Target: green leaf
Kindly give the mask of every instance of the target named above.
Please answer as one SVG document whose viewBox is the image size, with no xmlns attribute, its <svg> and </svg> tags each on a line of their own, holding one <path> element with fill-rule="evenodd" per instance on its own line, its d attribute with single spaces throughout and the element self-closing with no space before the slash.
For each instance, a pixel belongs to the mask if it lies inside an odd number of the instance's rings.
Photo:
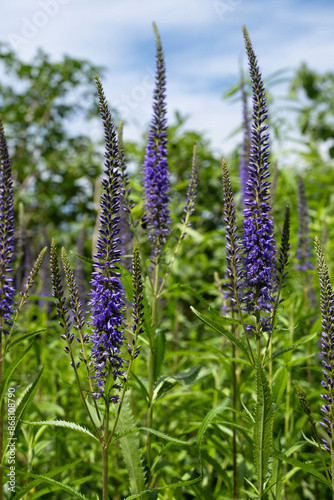
<svg viewBox="0 0 334 500">
<path fill-rule="evenodd" d="M 243 352 L 249 361 L 250 361 L 249 351 L 245 343 L 230 332 L 226 327 L 226 322 L 219 317 L 214 315 L 211 312 L 201 313 L 191 306 L 191 309 L 200 320 L 222 335 L 226 338 L 239 349 Z"/>
<path fill-rule="evenodd" d="M 299 346 L 313 339 L 317 334 L 317 332 L 316 332 L 306 339 L 298 343 L 292 345 L 284 349 L 273 354 L 264 364 L 265 367 L 270 361 L 271 361 L 277 357 L 288 351 L 293 350 Z"/>
<path fill-rule="evenodd" d="M 202 367 L 202 365 L 198 365 L 193 367 L 186 371 L 171 375 L 160 377 L 155 387 L 153 395 L 153 400 L 156 401 L 163 396 L 172 388 L 178 383 L 180 384 L 191 385 L 196 381 L 198 374 Z"/>
<path fill-rule="evenodd" d="M 132 302 L 133 296 L 132 276 L 130 272 L 125 268 L 119 264 L 117 264 L 122 276 L 122 283 L 125 291 L 127 299 Z"/>
<path fill-rule="evenodd" d="M 16 434 L 19 429 L 21 425 L 21 420 L 23 419 L 24 415 L 30 406 L 34 398 L 38 388 L 40 382 L 44 367 L 42 366 L 37 376 L 33 382 L 29 385 L 21 399 L 16 409 L 16 424 L 14 434 Z"/>
<path fill-rule="evenodd" d="M 168 489 L 175 489 L 177 488 L 186 486 L 197 483 L 197 482 L 201 481 L 202 477 L 202 476 L 198 477 L 198 478 L 186 481 L 182 481 L 161 487 L 144 490 L 134 495 L 129 496 L 124 500 L 133 500 L 136 498 L 140 497 L 140 496 L 151 492 L 160 491 Z"/>
<path fill-rule="evenodd" d="M 196 442 L 197 446 L 200 450 L 201 444 L 205 433 L 208 427 L 212 421 L 216 416 L 216 415 L 221 414 L 225 409 L 226 411 L 226 406 L 221 404 L 215 408 L 209 411 L 209 412 L 204 419 L 200 425 L 198 430 Z"/>
<path fill-rule="evenodd" d="M 130 434 L 142 431 L 147 433 L 148 432 L 157 436 L 172 443 L 184 446 L 189 446 L 193 443 L 191 442 L 186 442 L 170 436 L 157 430 L 145 427 L 137 427 L 137 428 L 126 431 L 122 434 L 120 435 L 116 435 L 110 442 L 114 442 Z"/>
<path fill-rule="evenodd" d="M 33 345 L 34 341 L 27 347 L 27 348 L 24 352 L 18 355 L 7 368 L 3 376 L 0 386 L 0 405 L 3 400 L 11 375 L 12 375 L 18 366 L 28 353 Z"/>
<path fill-rule="evenodd" d="M 283 366 L 276 372 L 273 384 L 273 399 L 276 403 L 280 403 L 282 400 L 286 386 L 288 378 L 288 372 L 285 366 Z"/>
<path fill-rule="evenodd" d="M 267 380 L 259 358 L 257 356 L 255 369 L 257 402 L 255 409 L 254 440 L 254 455 L 255 467 L 258 479 L 258 487 L 260 492 L 262 492 L 264 481 L 267 473 L 270 455 L 270 451 L 272 446 L 273 430 L 273 403 L 269 385 Z"/>
<path fill-rule="evenodd" d="M 154 341 L 154 381 L 156 381 L 159 377 L 161 372 L 162 364 L 164 360 L 165 351 L 166 339 L 165 332 L 161 331 L 155 336 Z"/>
<path fill-rule="evenodd" d="M 35 422 L 23 421 L 23 422 L 27 424 L 41 426 L 45 425 L 68 428 L 87 435 L 100 443 L 99 439 L 88 430 L 80 425 L 74 423 L 61 420 L 50 420 L 48 421 Z"/>
<path fill-rule="evenodd" d="M 131 374 L 131 378 L 134 378 L 135 382 L 136 381 L 140 388 L 143 395 L 146 400 L 147 403 L 149 403 L 149 400 L 148 385 L 146 380 L 146 386 L 140 377 L 138 377 L 132 370 Z"/>
<path fill-rule="evenodd" d="M 46 328 L 31 332 L 28 332 L 22 335 L 16 335 L 10 343 L 8 348 L 8 352 L 9 352 L 15 347 L 16 347 L 23 342 L 27 340 L 31 339 L 37 335 L 46 331 L 47 330 Z"/>
<path fill-rule="evenodd" d="M 306 472 L 312 475 L 318 479 L 320 481 L 325 484 L 332 490 L 332 486 L 331 484 L 323 474 L 319 472 L 316 468 L 311 465 L 292 458 L 280 453 L 276 451 L 272 452 L 273 457 L 274 457 L 293 466 Z"/>
<path fill-rule="evenodd" d="M 50 478 L 65 471 L 70 470 L 89 456 L 89 454 L 81 458 L 80 458 L 75 461 L 59 467 L 51 471 L 44 474 L 45 477 Z M 14 500 L 18 500 L 20 499 L 33 488 L 34 488 L 43 482 L 43 479 L 39 478 L 29 482 L 28 484 L 21 488 L 19 492 L 17 493 L 13 499 Z"/>
<path fill-rule="evenodd" d="M 272 473 L 266 489 L 264 493 L 269 492 L 269 496 L 270 500 L 280 500 L 282 497 L 282 482 L 283 472 L 280 473 L 280 464 L 278 458 L 273 458 Z M 280 440 L 278 435 L 277 441 L 278 445 Z"/>
<path fill-rule="evenodd" d="M 80 256 L 80 255 L 71 250 L 70 249 L 70 253 L 76 257 L 78 259 L 85 263 L 92 265 L 94 264 L 94 260 L 90 258 L 84 256 Z"/>
<path fill-rule="evenodd" d="M 130 434 L 123 437 L 120 441 L 120 445 L 127 470 L 129 474 L 130 484 L 130 493 L 135 494 L 144 489 L 146 485 L 146 480 L 141 458 L 139 438 L 136 434 Z M 128 401 L 123 401 L 117 428 L 121 433 L 135 428 L 135 422 Z"/>
<path fill-rule="evenodd" d="M 57 486 L 61 489 L 82 500 L 89 500 L 89 499 L 79 492 L 76 491 L 71 487 L 58 481 L 57 481 L 46 475 L 41 475 L 37 474 L 29 473 L 25 471 L 16 470 L 16 474 L 19 474 L 39 480 L 39 483 L 44 482 Z M 20 496 L 16 498 L 22 498 L 22 496 Z M 30 482 L 29 485 L 31 484 Z"/>
<path fill-rule="evenodd" d="M 171 379 L 176 380 L 181 382 L 179 383 L 183 383 L 186 385 L 192 385 L 196 380 L 199 373 L 203 366 L 204 365 L 196 365 L 185 371 L 170 375 L 161 377 L 158 381 L 157 385 L 164 381 L 164 380 Z"/>
</svg>

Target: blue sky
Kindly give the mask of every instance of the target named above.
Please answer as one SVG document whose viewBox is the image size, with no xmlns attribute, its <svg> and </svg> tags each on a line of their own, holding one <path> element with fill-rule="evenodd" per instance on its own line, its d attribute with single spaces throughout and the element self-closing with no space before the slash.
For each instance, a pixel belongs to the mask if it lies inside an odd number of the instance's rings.
<svg viewBox="0 0 334 500">
<path fill-rule="evenodd" d="M 227 153 L 236 140 L 226 138 L 240 124 L 241 106 L 223 100 L 222 95 L 237 80 L 241 61 L 246 65 L 241 27 L 246 24 L 264 76 L 284 67 L 297 68 L 302 61 L 318 71 L 333 70 L 334 40 L 334 1 L 325 0 L 145 0 L 11 0 L 2 9 L 0 24 L 0 40 L 9 42 L 22 58 L 29 59 L 40 46 L 56 59 L 66 52 L 73 57 L 90 59 L 94 64 L 106 66 L 104 85 L 109 101 L 118 108 L 122 117 L 126 120 L 125 139 L 138 139 L 150 120 L 154 65 L 154 37 L 152 27 L 153 20 L 158 24 L 164 48 L 167 68 L 169 120 L 173 120 L 175 109 L 190 117 L 186 127 L 205 132 L 218 153 Z"/>
</svg>

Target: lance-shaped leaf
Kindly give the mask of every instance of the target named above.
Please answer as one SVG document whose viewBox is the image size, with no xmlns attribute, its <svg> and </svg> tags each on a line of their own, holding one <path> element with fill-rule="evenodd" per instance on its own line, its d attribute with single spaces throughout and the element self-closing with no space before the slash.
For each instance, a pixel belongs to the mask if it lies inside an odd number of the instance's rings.
<svg viewBox="0 0 334 500">
<path fill-rule="evenodd" d="M 273 411 L 273 400 L 269 385 L 267 380 L 259 358 L 257 356 L 255 370 L 256 382 L 256 389 L 257 401 L 255 411 L 254 438 L 254 455 L 255 467 L 258 479 L 259 488 L 260 494 L 263 490 L 263 485 L 268 469 L 270 454 L 272 446 L 273 426 L 273 420 L 274 416 Z"/>
<path fill-rule="evenodd" d="M 140 442 L 137 433 L 133 433 L 124 436 L 120 441 L 120 445 L 127 470 L 129 474 L 130 484 L 130 493 L 135 494 L 142 490 L 144 490 L 146 485 L 146 480 L 141 458 L 140 453 Z M 122 406 L 118 423 L 118 431 L 122 433 L 135 428 L 135 422 L 128 401 L 124 401 Z"/>
<path fill-rule="evenodd" d="M 89 430 L 82 426 L 74 423 L 61 420 L 51 420 L 47 421 L 34 422 L 22 421 L 27 424 L 34 425 L 39 425 L 37 426 L 46 425 L 67 428 L 87 435 L 93 439 L 97 441 L 99 441 L 97 437 L 92 434 Z"/>
<path fill-rule="evenodd" d="M 202 322 L 206 324 L 229 340 L 233 344 L 244 353 L 248 360 L 251 362 L 248 349 L 246 345 L 242 340 L 238 338 L 228 329 L 226 320 L 217 316 L 209 311 L 205 313 L 201 313 L 191 306 L 191 309 Z"/>
</svg>

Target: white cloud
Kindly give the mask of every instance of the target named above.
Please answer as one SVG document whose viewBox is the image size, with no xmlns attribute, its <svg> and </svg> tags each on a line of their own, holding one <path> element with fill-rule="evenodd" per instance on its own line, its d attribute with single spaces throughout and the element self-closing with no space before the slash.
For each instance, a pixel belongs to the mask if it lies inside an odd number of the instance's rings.
<svg viewBox="0 0 334 500">
<path fill-rule="evenodd" d="M 59 2 L 59 12 L 48 19 L 45 25 L 38 28 L 36 34 L 17 48 L 21 57 L 29 59 L 40 45 L 56 59 L 66 52 L 74 57 L 89 58 L 95 65 L 106 65 L 105 91 L 110 101 L 117 104 L 129 123 L 125 133 L 132 139 L 138 139 L 151 116 L 151 93 L 152 85 L 147 68 L 154 69 L 154 38 L 151 24 L 154 19 L 157 23 L 163 40 L 167 64 L 169 117 L 173 116 L 175 109 L 190 115 L 188 127 L 206 131 L 214 146 L 222 151 L 236 140 L 222 141 L 240 123 L 240 107 L 222 101 L 221 96 L 238 77 L 240 58 L 245 62 L 241 26 L 246 22 L 258 57 L 262 73 L 265 77 L 276 70 L 286 66 L 297 67 L 303 60 L 319 71 L 331 69 L 334 44 L 332 33 L 333 4 L 325 1 L 309 4 L 299 0 L 284 0 L 280 2 L 257 0 L 250 2 L 243 0 L 140 0 L 29 0 L 18 0 L 7 3 L 2 12 L 0 40 L 8 39 L 8 32 L 21 36 L 25 21 L 34 22 L 37 12 L 42 11 L 41 2 Z"/>
</svg>

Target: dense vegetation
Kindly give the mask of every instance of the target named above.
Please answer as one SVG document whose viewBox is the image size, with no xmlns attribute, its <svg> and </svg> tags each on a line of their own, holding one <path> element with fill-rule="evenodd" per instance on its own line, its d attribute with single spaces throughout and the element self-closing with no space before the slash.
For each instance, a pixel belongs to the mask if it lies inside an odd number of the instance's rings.
<svg viewBox="0 0 334 500">
<path fill-rule="evenodd" d="M 164 59 L 159 35 L 156 31 L 157 75 L 152 124 L 140 143 L 122 142 L 122 125 L 113 109 L 110 117 L 101 82 L 93 73 L 104 74 L 101 68 L 67 57 L 55 64 L 41 50 L 30 64 L 21 62 L 6 45 L 0 45 L 1 64 L 11 77 L 0 81 L 0 109 L 5 128 L 1 128 L 0 246 L 1 250 L 0 297 L 2 376 L 0 396 L 3 425 L 3 498 L 103 498 L 196 499 L 211 500 L 260 498 L 267 499 L 333 498 L 334 443 L 326 431 L 333 423 L 332 401 L 320 396 L 328 391 L 331 396 L 334 373 L 331 362 L 334 329 L 333 294 L 328 275 L 333 278 L 334 184 L 333 152 L 334 78 L 332 73 L 319 75 L 303 64 L 295 75 L 286 76 L 288 92 L 284 105 L 291 111 L 282 118 L 270 78 L 268 83 L 270 154 L 267 166 L 266 131 L 259 128 L 267 120 L 261 77 L 247 32 L 245 36 L 251 74 L 227 94 L 243 101 L 244 116 L 240 118 L 242 142 L 224 163 L 212 151 L 209 140 L 194 131 L 187 131 L 184 119 L 178 115 L 167 128 L 165 121 L 165 91 Z M 101 142 L 74 132 L 70 120 L 95 122 L 102 116 Z M 15 488 L 11 490 L 9 435 L 15 438 Z M 114 340 L 124 329 L 124 343 L 105 347 L 100 339 Z M 256 250 L 250 247 L 254 230 L 263 231 Z M 126 166 L 130 161 L 138 167 L 130 176 Z M 249 113 L 251 95 L 258 107 Z M 254 272 L 253 255 L 262 260 Z M 10 417 L 16 409 L 14 429 Z M 106 161 L 103 175 L 103 147 Z"/>
</svg>

